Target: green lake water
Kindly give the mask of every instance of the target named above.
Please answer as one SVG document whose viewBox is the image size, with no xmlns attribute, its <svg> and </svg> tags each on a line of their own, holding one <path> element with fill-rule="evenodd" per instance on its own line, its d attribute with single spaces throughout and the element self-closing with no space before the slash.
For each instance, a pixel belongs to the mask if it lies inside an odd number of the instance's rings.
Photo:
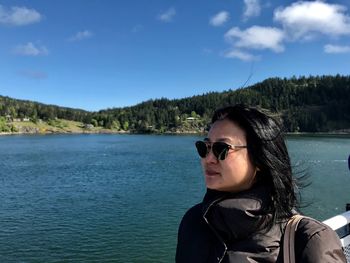
<svg viewBox="0 0 350 263">
<path fill-rule="evenodd" d="M 112 135 L 52 135 L 48 136 L 0 136 L 0 262 L 174 262 L 178 225 L 182 216 L 189 207 L 201 201 L 205 191 L 199 160 L 193 144 L 199 138 L 195 136 Z M 350 202 L 350 173 L 348 169 L 347 159 L 350 153 L 350 138 L 316 137 L 288 137 L 287 143 L 295 170 L 307 170 L 311 185 L 302 191 L 303 203 L 308 204 L 302 211 L 306 214 L 322 220 L 344 211 L 345 204 Z"/>
</svg>

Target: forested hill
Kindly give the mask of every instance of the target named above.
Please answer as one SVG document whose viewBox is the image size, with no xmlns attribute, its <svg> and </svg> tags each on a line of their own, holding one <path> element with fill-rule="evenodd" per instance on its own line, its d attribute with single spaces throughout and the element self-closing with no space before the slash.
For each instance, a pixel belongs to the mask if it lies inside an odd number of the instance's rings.
<svg viewBox="0 0 350 263">
<path fill-rule="evenodd" d="M 117 108 L 91 112 L 49 105 L 26 101 L 22 101 L 0 96 L 0 116 L 10 116 L 14 118 L 29 118 L 33 120 L 41 119 L 45 120 L 57 118 L 79 121 L 96 126 L 102 126 L 109 129 L 136 132 L 186 132 L 203 130 L 206 126 L 214 109 L 228 105 L 243 103 L 270 111 L 274 115 L 282 118 L 287 131 L 294 132 L 324 132 L 350 130 L 350 76 L 326 76 L 291 78 L 272 78 L 245 88 L 220 92 L 214 92 L 182 99 L 169 100 L 164 98 L 147 101 L 131 107 Z"/>
</svg>

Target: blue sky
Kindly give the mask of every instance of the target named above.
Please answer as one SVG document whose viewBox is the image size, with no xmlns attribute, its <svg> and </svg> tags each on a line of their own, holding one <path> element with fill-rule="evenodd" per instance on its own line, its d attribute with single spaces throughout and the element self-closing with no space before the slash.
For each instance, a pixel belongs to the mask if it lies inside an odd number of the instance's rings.
<svg viewBox="0 0 350 263">
<path fill-rule="evenodd" d="M 270 77 L 282 77 L 337 74 L 348 75 L 350 70 L 350 0 L 318 1 L 237 0 L 188 1 L 144 0 L 64 0 L 56 1 L 34 0 L 10 1 L 0 0 L 0 95 L 93 111 L 107 108 L 129 106 L 151 99 L 165 97 L 170 99 L 187 97 L 213 91 L 222 91 L 241 87 L 246 81 L 250 85 Z"/>
</svg>

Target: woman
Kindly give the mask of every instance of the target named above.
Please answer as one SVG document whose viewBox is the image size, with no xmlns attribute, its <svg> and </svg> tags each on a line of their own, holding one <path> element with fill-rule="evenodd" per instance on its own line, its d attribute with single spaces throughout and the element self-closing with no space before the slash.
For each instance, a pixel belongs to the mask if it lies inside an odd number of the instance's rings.
<svg viewBox="0 0 350 263">
<path fill-rule="evenodd" d="M 281 129 L 276 120 L 253 108 L 249 108 L 243 105 L 236 105 L 217 110 L 213 115 L 212 124 L 207 137 L 202 141 L 196 142 L 196 147 L 201 159 L 207 191 L 202 202 L 189 209 L 183 218 L 179 228 L 176 256 L 176 262 L 283 262 L 283 254 L 280 248 L 285 225 L 289 218 L 293 215 L 298 204 L 295 192 L 295 183 L 293 179 L 290 161 Z M 313 219 L 302 219 L 296 232 L 296 241 L 295 248 L 296 262 L 346 262 L 339 239 L 334 231 L 327 226 Z"/>
</svg>

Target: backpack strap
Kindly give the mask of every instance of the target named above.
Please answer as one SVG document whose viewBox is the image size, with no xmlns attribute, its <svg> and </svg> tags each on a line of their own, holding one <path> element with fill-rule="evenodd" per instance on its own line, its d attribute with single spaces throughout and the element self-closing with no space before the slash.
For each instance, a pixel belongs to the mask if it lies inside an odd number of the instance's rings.
<svg viewBox="0 0 350 263">
<path fill-rule="evenodd" d="M 289 220 L 286 225 L 285 230 L 283 242 L 283 257 L 284 263 L 295 263 L 295 233 L 297 229 L 299 223 L 301 219 L 305 218 L 304 216 L 300 215 L 293 215 Z"/>
</svg>

